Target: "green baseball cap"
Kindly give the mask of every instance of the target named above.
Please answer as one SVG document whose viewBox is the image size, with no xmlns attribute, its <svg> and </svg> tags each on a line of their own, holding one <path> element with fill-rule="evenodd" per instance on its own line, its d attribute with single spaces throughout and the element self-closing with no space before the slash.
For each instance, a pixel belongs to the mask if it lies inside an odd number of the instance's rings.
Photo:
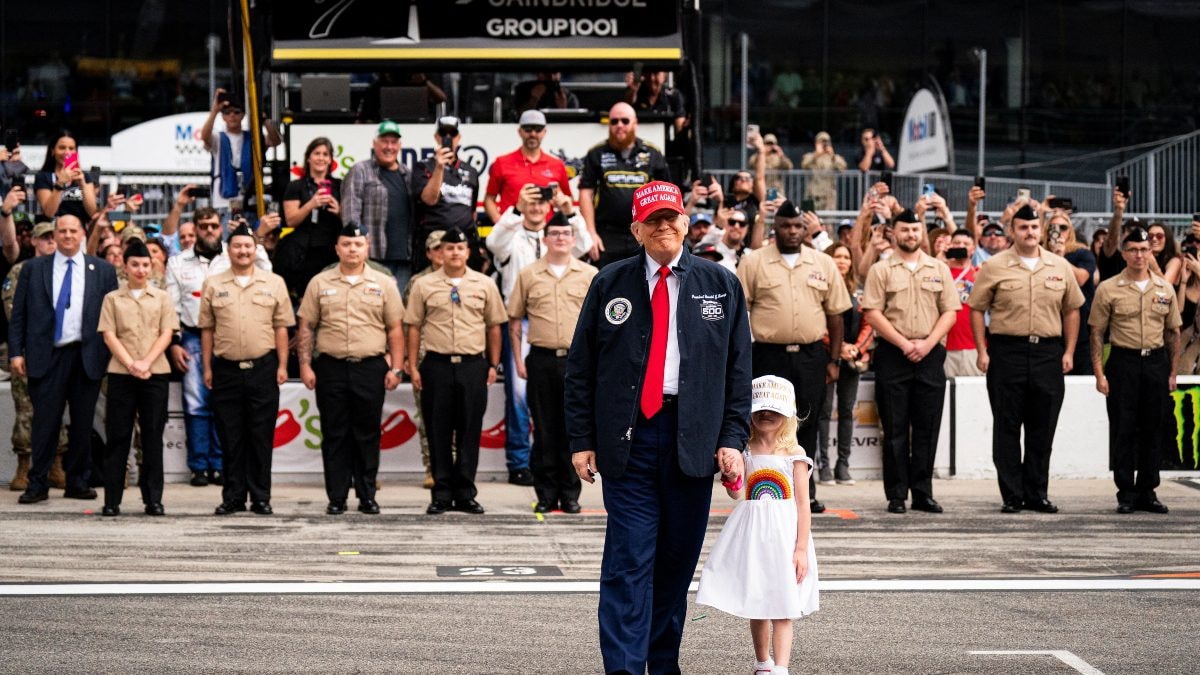
<svg viewBox="0 0 1200 675">
<path fill-rule="evenodd" d="M 387 135 L 394 135 L 398 137 L 402 136 L 399 125 L 395 122 L 391 120 L 384 120 L 377 129 L 376 137 Z"/>
</svg>

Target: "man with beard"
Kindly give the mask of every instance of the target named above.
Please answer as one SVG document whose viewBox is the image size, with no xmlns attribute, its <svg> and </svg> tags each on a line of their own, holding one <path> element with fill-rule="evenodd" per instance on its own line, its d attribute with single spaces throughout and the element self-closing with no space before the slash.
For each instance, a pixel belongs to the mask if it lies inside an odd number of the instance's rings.
<svg viewBox="0 0 1200 675">
<path fill-rule="evenodd" d="M 245 510 L 247 494 L 254 514 L 270 515 L 271 469 L 275 420 L 279 407 L 279 387 L 287 378 L 288 328 L 295 323 L 287 286 L 281 276 L 255 268 L 257 243 L 253 232 L 243 219 L 227 238 L 230 268 L 210 278 L 203 286 L 198 323 L 201 330 L 202 366 L 205 387 L 211 391 L 211 404 L 223 450 L 224 477 L 222 501 L 215 511 L 216 516 Z"/>
<path fill-rule="evenodd" d="M 750 225 L 750 219 L 748 214 L 734 208 L 724 220 L 724 228 L 714 227 L 708 231 L 700 243 L 705 244 L 712 244 L 721 255 L 720 264 L 731 272 L 736 272 L 737 267 L 743 255 L 749 251 L 747 239 Z"/>
<path fill-rule="evenodd" d="M 649 182 L 669 180 L 666 162 L 659 149 L 637 137 L 637 114 L 628 103 L 616 103 L 609 111 L 609 133 L 606 141 L 591 148 L 585 157 L 579 184 L 579 206 L 593 242 L 589 257 L 601 268 L 609 263 L 632 255 L 638 248 L 638 243 L 630 231 L 628 220 L 630 216 L 633 191 Z"/>
<path fill-rule="evenodd" d="M 212 207 L 200 207 L 193 215 L 197 237 L 192 247 L 168 259 L 165 271 L 166 283 L 179 317 L 181 332 L 178 339 L 168 350 L 170 359 L 177 370 L 183 373 L 182 388 L 183 393 L 188 467 L 192 474 L 190 484 L 197 487 L 222 483 L 222 464 L 221 449 L 210 407 L 210 393 L 203 383 L 205 372 L 201 358 L 201 331 L 199 327 L 199 312 L 203 284 L 210 277 L 229 269 L 230 261 L 221 240 L 221 219 Z M 266 252 L 261 246 L 256 246 L 254 265 L 269 273 L 272 268 Z M 267 214 L 260 220 L 263 226 L 272 228 L 278 225 L 279 215 Z"/>
<path fill-rule="evenodd" d="M 528 110 L 522 113 L 518 123 L 518 132 L 521 139 L 521 146 L 513 152 L 497 157 L 489 169 L 487 192 L 484 198 L 484 207 L 490 221 L 495 224 L 509 207 L 516 205 L 523 187 L 529 183 L 544 188 L 556 182 L 560 191 L 569 197 L 572 196 L 567 171 L 563 161 L 547 152 L 542 152 L 541 146 L 547 133 L 547 123 L 545 115 L 537 110 Z"/>
<path fill-rule="evenodd" d="M 743 257 L 737 272 L 749 304 L 750 326 L 755 341 L 752 349 L 754 377 L 775 375 L 789 380 L 795 389 L 800 423 L 797 430 L 798 443 L 812 456 L 817 452 L 818 425 L 827 385 L 838 378 L 840 361 L 831 361 L 821 338 L 828 332 L 830 344 L 842 344 L 844 327 L 841 314 L 852 307 L 849 294 L 832 258 L 824 253 L 803 245 L 808 233 L 802 215 L 790 201 L 785 201 L 777 212 L 775 222 L 775 243 L 756 250 Z M 813 513 L 823 513 L 826 507 L 816 499 L 815 480 L 810 476 L 810 508 Z"/>
<path fill-rule="evenodd" d="M 905 513 L 905 501 L 911 488 L 913 509 L 934 513 L 944 512 L 932 496 L 932 471 L 945 394 L 945 348 L 941 341 L 953 325 L 960 303 L 947 264 L 920 250 L 925 228 L 921 218 L 907 208 L 893 219 L 896 254 L 871 266 L 861 306 L 866 320 L 883 339 L 877 345 L 875 357 L 876 379 L 875 395 L 884 432 L 883 462 L 885 491 L 889 513 Z"/>
<path fill-rule="evenodd" d="M 992 447 L 1003 502 L 1002 513 L 1017 513 L 1024 509 L 1053 514 L 1059 509 L 1048 499 L 1047 490 L 1051 448 L 1065 390 L 1063 375 L 1071 370 L 1079 325 L 1079 309 L 1085 300 L 1066 260 L 1041 248 L 1042 225 L 1035 211 L 1027 203 L 1015 213 L 1010 229 L 1014 246 L 992 257 L 979 269 L 969 301 L 979 369 L 986 374 L 989 399 L 993 417 Z M 990 327 L 985 329 L 984 314 L 990 310 Z M 1024 426 L 1025 452 L 1022 460 L 1021 435 Z"/>
</svg>

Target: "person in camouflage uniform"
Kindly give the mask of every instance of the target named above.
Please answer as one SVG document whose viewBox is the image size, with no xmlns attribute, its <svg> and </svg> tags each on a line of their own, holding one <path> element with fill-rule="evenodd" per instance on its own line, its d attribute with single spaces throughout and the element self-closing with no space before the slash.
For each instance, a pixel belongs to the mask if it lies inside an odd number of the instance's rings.
<svg viewBox="0 0 1200 675">
<path fill-rule="evenodd" d="M 430 262 L 429 266 L 412 276 L 402 291 L 402 299 L 407 307 L 409 295 L 415 281 L 419 278 L 438 270 L 442 266 L 441 240 L 445 230 L 435 230 L 428 235 L 425 242 L 426 256 Z M 415 406 L 422 460 L 425 470 L 425 476 L 423 485 L 424 489 L 432 489 L 434 482 L 430 470 L 430 464 L 429 449 L 425 424 L 423 419 L 420 394 L 419 390 L 413 389 L 413 394 Z M 423 359 L 425 350 L 423 344 L 418 355 Z"/>
<path fill-rule="evenodd" d="M 25 491 L 28 486 L 27 478 L 31 460 L 31 427 L 33 410 L 29 395 L 27 378 L 12 373 L 11 390 L 14 406 L 15 417 L 11 439 L 12 448 L 18 457 L 18 466 L 9 488 L 13 491 Z M 41 222 L 33 228 L 32 237 L 36 256 L 53 255 L 57 247 L 53 237 L 54 222 Z M 49 480 L 52 486 L 59 489 L 65 488 L 65 474 L 62 464 L 62 458 L 67 446 L 67 435 L 64 428 L 60 427 L 58 451 L 49 474 Z M 16 286 L 24 260 L 14 265 L 0 289 L 5 315 L 11 319 L 12 309 Z"/>
</svg>

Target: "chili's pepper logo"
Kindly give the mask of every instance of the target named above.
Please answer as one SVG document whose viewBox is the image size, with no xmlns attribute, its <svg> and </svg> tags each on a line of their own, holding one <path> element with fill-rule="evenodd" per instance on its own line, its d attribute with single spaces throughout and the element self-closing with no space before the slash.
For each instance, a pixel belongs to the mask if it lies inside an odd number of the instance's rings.
<svg viewBox="0 0 1200 675">
<path fill-rule="evenodd" d="M 1200 388 L 1192 388 L 1184 390 L 1176 390 L 1171 392 L 1174 418 L 1176 426 L 1176 446 L 1180 463 L 1184 464 L 1185 447 L 1184 443 L 1185 425 L 1185 400 L 1190 399 L 1191 443 L 1191 460 L 1193 468 L 1200 468 Z"/>
</svg>

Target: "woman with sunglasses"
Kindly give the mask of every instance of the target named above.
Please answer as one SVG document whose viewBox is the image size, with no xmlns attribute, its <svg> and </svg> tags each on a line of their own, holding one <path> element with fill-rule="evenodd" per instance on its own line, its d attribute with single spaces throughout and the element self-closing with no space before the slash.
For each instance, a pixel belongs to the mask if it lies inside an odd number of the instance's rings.
<svg viewBox="0 0 1200 675">
<path fill-rule="evenodd" d="M 1183 264 L 1179 256 L 1178 246 L 1172 234 L 1162 222 L 1155 222 L 1147 226 L 1151 250 L 1159 273 L 1172 285 L 1178 284 Z"/>
<path fill-rule="evenodd" d="M 1094 293 L 1097 266 L 1095 257 L 1087 245 L 1077 239 L 1071 219 L 1065 210 L 1055 209 L 1048 214 L 1043 245 L 1052 252 L 1065 258 L 1071 267 L 1071 271 L 1084 294 L 1084 304 L 1080 309 L 1080 327 L 1075 349 L 1073 370 L 1068 374 L 1079 375 L 1092 375 L 1092 370 L 1090 354 L 1089 333 L 1087 322 Z"/>
</svg>

